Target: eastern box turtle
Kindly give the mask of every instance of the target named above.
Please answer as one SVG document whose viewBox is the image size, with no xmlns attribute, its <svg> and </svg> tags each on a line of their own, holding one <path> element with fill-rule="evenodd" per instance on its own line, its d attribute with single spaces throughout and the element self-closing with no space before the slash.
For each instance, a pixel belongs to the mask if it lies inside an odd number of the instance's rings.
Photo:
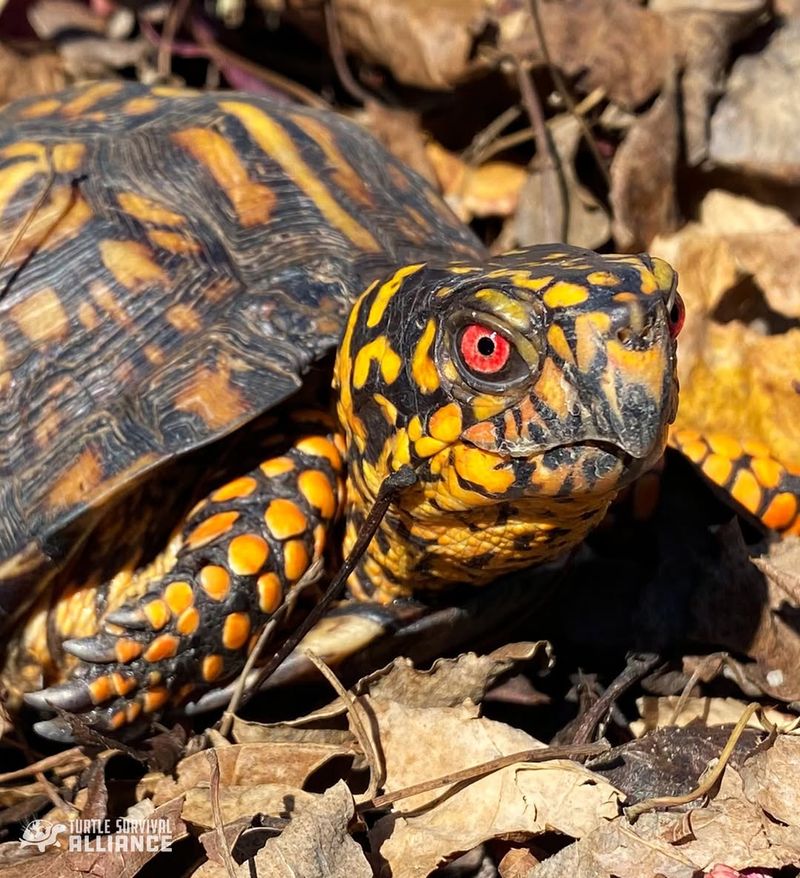
<svg viewBox="0 0 800 878">
<path fill-rule="evenodd" d="M 492 257 L 425 184 L 358 127 L 337 116 L 234 93 L 213 94 L 112 82 L 12 104 L 0 114 L 0 204 L 4 257 L 0 277 L 0 604 L 7 641 L 3 680 L 7 691 L 44 710 L 59 706 L 106 732 L 135 726 L 236 678 L 259 632 L 318 558 L 334 564 L 350 546 L 386 475 L 408 465 L 418 480 L 394 501 L 349 583 L 350 600 L 382 602 L 455 583 L 484 584 L 498 575 L 564 554 L 600 520 L 616 493 L 660 458 L 676 408 L 675 349 L 682 308 L 668 264 L 645 256 L 605 256 L 563 245 L 540 246 Z M 335 416 L 330 394 L 330 357 L 337 345 Z M 64 730 L 54 719 L 39 728 L 56 736 Z"/>
</svg>

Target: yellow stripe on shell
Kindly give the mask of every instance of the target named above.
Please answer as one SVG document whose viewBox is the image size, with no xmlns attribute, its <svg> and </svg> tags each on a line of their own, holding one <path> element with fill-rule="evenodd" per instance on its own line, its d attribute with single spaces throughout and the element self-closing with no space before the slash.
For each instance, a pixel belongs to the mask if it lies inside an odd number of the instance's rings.
<svg viewBox="0 0 800 878">
<path fill-rule="evenodd" d="M 285 130 L 263 111 L 247 103 L 235 101 L 220 101 L 221 108 L 239 120 L 259 147 L 271 158 L 279 164 L 287 176 L 304 192 L 311 198 L 317 208 L 331 225 L 340 231 L 362 251 L 378 252 L 381 248 L 375 238 L 348 213 L 335 199 L 324 184 L 304 160 L 297 146 Z"/>
</svg>

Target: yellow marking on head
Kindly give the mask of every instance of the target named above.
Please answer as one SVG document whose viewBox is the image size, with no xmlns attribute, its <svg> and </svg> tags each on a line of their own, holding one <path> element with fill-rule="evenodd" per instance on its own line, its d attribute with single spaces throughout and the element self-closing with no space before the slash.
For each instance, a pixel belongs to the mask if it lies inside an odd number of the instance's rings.
<svg viewBox="0 0 800 878">
<path fill-rule="evenodd" d="M 361 250 L 373 252 L 381 251 L 381 246 L 370 233 L 362 226 L 339 204 L 313 170 L 304 160 L 297 146 L 282 126 L 260 109 L 244 102 L 232 101 L 221 101 L 219 107 L 239 120 L 259 147 L 271 158 L 279 164 L 287 176 L 306 194 L 311 198 L 315 206 L 332 226 L 340 231 Z"/>
<path fill-rule="evenodd" d="M 615 294 L 612 299 L 616 302 L 627 303 L 638 303 L 638 294 L 627 291 L 623 291 Z"/>
<path fill-rule="evenodd" d="M 199 366 L 188 384 L 180 390 L 174 401 L 176 409 L 197 414 L 208 426 L 213 431 L 218 430 L 234 422 L 243 416 L 249 409 L 248 404 L 241 392 L 230 380 L 230 369 L 224 361 L 215 369 L 204 366 Z"/>
<path fill-rule="evenodd" d="M 402 267 L 395 272 L 392 277 L 381 286 L 376 293 L 369 311 L 366 325 L 371 328 L 377 326 L 383 318 L 386 308 L 393 297 L 400 289 L 405 279 L 419 271 L 425 265 L 422 263 Z"/>
<path fill-rule="evenodd" d="M 396 406 L 382 394 L 377 393 L 373 395 L 373 399 L 379 407 L 387 422 L 391 426 L 395 426 L 397 422 L 398 412 Z"/>
<path fill-rule="evenodd" d="M 396 470 L 405 465 L 410 464 L 410 443 L 408 430 L 398 429 L 394 436 L 394 445 L 392 453 L 392 468 Z"/>
<path fill-rule="evenodd" d="M 721 455 L 712 453 L 702 462 L 702 469 L 706 476 L 719 485 L 725 485 L 729 478 L 733 469 L 733 465 L 730 459 Z"/>
<path fill-rule="evenodd" d="M 739 502 L 743 507 L 752 513 L 756 513 L 761 503 L 762 497 L 762 491 L 753 473 L 748 470 L 740 470 L 737 474 L 731 488 L 731 493 L 735 500 Z"/>
<path fill-rule="evenodd" d="M 478 272 L 481 270 L 479 267 L 467 266 L 449 266 L 449 272 L 453 274 L 459 275 L 463 275 Z"/>
<path fill-rule="evenodd" d="M 446 448 L 448 443 L 433 438 L 428 436 L 423 436 L 414 443 L 414 449 L 416 454 L 420 457 L 425 458 L 433 456 Z"/>
<path fill-rule="evenodd" d="M 412 442 L 416 442 L 422 437 L 423 433 L 422 424 L 419 415 L 414 415 L 410 420 L 408 424 L 408 435 Z"/>
<path fill-rule="evenodd" d="M 374 202 L 361 176 L 344 156 L 337 145 L 333 132 L 329 127 L 317 119 L 299 114 L 291 114 L 290 118 L 299 128 L 307 134 L 322 151 L 332 169 L 332 177 L 343 191 L 355 201 L 365 207 L 372 207 Z"/>
<path fill-rule="evenodd" d="M 290 500 L 278 497 L 270 502 L 265 513 L 265 522 L 270 532 L 275 538 L 280 540 L 299 535 L 303 533 L 308 525 L 306 517 L 302 510 Z"/>
<path fill-rule="evenodd" d="M 103 471 L 101 462 L 91 449 L 86 448 L 80 454 L 72 465 L 68 466 L 61 476 L 57 478 L 49 493 L 47 502 L 49 507 L 68 507 L 86 500 L 91 492 L 103 481 Z"/>
<path fill-rule="evenodd" d="M 272 614 L 277 610 L 282 601 L 282 589 L 280 581 L 276 573 L 272 572 L 268 572 L 259 577 L 257 581 L 257 588 L 259 596 L 259 607 L 262 612 L 266 614 Z"/>
<path fill-rule="evenodd" d="M 766 488 L 774 488 L 778 486 L 785 469 L 774 458 L 768 457 L 766 458 L 754 458 L 751 462 L 751 468 L 754 474 L 761 485 Z"/>
<path fill-rule="evenodd" d="M 621 281 L 618 276 L 609 271 L 593 271 L 587 275 L 587 282 L 595 286 L 601 286 L 611 287 L 620 285 Z"/>
<path fill-rule="evenodd" d="M 210 598 L 217 601 L 221 601 L 229 594 L 231 582 L 229 574 L 223 567 L 216 565 L 207 565 L 200 570 L 199 577 L 200 584 L 203 589 Z"/>
<path fill-rule="evenodd" d="M 277 457 L 260 463 L 260 469 L 267 477 L 272 478 L 276 477 L 291 471 L 295 468 L 294 462 L 291 458 L 285 457 Z"/>
<path fill-rule="evenodd" d="M 159 202 L 141 194 L 132 192 L 122 192 L 117 195 L 117 200 L 122 210 L 134 218 L 143 222 L 169 226 L 179 226 L 186 224 L 186 217 L 169 209 Z"/>
<path fill-rule="evenodd" d="M 189 583 L 185 581 L 175 581 L 168 584 L 164 592 L 164 600 L 173 614 L 178 615 L 193 603 L 193 591 Z"/>
<path fill-rule="evenodd" d="M 657 288 L 661 290 L 670 290 L 675 280 L 676 273 L 672 267 L 664 260 L 658 257 L 651 257 L 653 267 L 652 273 L 657 284 Z M 644 291 L 649 293 L 649 290 Z"/>
<path fill-rule="evenodd" d="M 543 300 L 546 306 L 553 309 L 572 307 L 581 304 L 587 300 L 589 296 L 589 291 L 585 286 L 563 281 L 558 281 L 551 286 L 543 295 Z"/>
<path fill-rule="evenodd" d="M 155 110 L 159 106 L 159 102 L 152 97 L 144 96 L 131 99 L 124 104 L 122 108 L 123 115 L 139 115 L 149 113 Z"/>
<path fill-rule="evenodd" d="M 432 393 L 440 387 L 439 373 L 429 352 L 435 338 L 437 325 L 434 319 L 430 318 L 416 346 L 412 357 L 411 370 L 412 376 L 420 392 L 424 394 Z"/>
<path fill-rule="evenodd" d="M 79 116 L 105 98 L 110 96 L 121 90 L 124 85 L 120 82 L 102 82 L 85 88 L 74 98 L 61 106 L 61 115 L 71 118 Z"/>
<path fill-rule="evenodd" d="M 497 289 L 487 288 L 475 292 L 475 298 L 487 304 L 493 313 L 496 313 L 505 319 L 509 324 L 522 331 L 530 326 L 529 311 L 519 302 Z"/>
<path fill-rule="evenodd" d="M 56 291 L 51 288 L 44 288 L 28 296 L 10 309 L 10 315 L 21 331 L 33 344 L 40 345 L 65 338 L 69 331 L 69 321 Z"/>
<path fill-rule="evenodd" d="M 53 167 L 56 172 L 64 174 L 74 173 L 81 165 L 86 153 L 86 148 L 85 144 L 73 142 L 54 145 L 51 154 Z"/>
<path fill-rule="evenodd" d="M 238 650 L 246 643 L 250 633 L 251 625 L 249 617 L 245 612 L 233 612 L 228 615 L 224 621 L 222 635 L 222 643 L 225 648 L 231 650 Z"/>
<path fill-rule="evenodd" d="M 308 567 L 309 563 L 308 553 L 302 540 L 291 540 L 284 544 L 284 572 L 287 579 L 292 582 L 296 581 L 304 574 Z"/>
<path fill-rule="evenodd" d="M 254 575 L 261 570 L 269 554 L 269 547 L 265 540 L 257 534 L 243 534 L 234 538 L 228 546 L 228 565 L 233 572 L 238 575 Z"/>
<path fill-rule="evenodd" d="M 549 285 L 554 279 L 553 275 L 536 278 L 532 278 L 529 272 L 518 269 L 496 269 L 484 275 L 489 279 L 502 278 L 510 278 L 511 282 L 516 286 L 536 292 Z"/>
<path fill-rule="evenodd" d="M 584 372 L 589 371 L 597 354 L 597 337 L 604 335 L 609 331 L 611 323 L 610 316 L 604 313 L 592 312 L 578 315 L 575 320 L 576 348 L 577 366 Z"/>
<path fill-rule="evenodd" d="M 298 475 L 298 488 L 309 504 L 319 511 L 324 518 L 332 518 L 336 511 L 337 504 L 334 489 L 326 475 L 318 470 L 305 470 Z"/>
<path fill-rule="evenodd" d="M 302 439 L 295 443 L 295 448 L 299 451 L 314 456 L 326 458 L 330 463 L 334 471 L 341 471 L 343 464 L 342 455 L 335 443 L 326 437 L 322 436 L 310 436 Z"/>
<path fill-rule="evenodd" d="M 169 634 L 163 634 L 152 641 L 145 651 L 143 657 L 150 662 L 159 662 L 175 656 L 177 652 L 180 641 L 176 636 Z"/>
<path fill-rule="evenodd" d="M 515 476 L 513 471 L 501 458 L 477 448 L 458 444 L 453 449 L 453 462 L 455 469 L 459 476 L 469 482 L 474 483 L 488 492 L 500 495 L 504 494 L 514 482 Z"/>
<path fill-rule="evenodd" d="M 251 476 L 243 476 L 229 482 L 212 493 L 211 498 L 212 502 L 221 502 L 244 497 L 251 495 L 257 489 L 257 481 Z"/>
<path fill-rule="evenodd" d="M 132 240 L 122 241 L 107 239 L 99 242 L 98 246 L 103 264 L 121 285 L 128 289 L 137 290 L 153 283 L 167 284 L 169 280 L 167 274 L 153 259 L 151 250 L 143 244 Z"/>
<path fill-rule="evenodd" d="M 392 384 L 399 376 L 402 366 L 402 361 L 400 357 L 392 348 L 388 339 L 384 334 L 360 347 L 355 357 L 352 381 L 354 387 L 359 389 L 364 386 L 368 378 L 371 364 L 373 360 L 378 362 L 382 377 L 387 384 Z"/>
<path fill-rule="evenodd" d="M 762 520 L 767 527 L 776 530 L 786 529 L 793 521 L 798 513 L 798 500 L 792 493 L 786 492 L 781 492 L 772 499 L 762 516 Z"/>
<path fill-rule="evenodd" d="M 235 149 L 225 137 L 212 129 L 195 127 L 172 134 L 172 139 L 198 162 L 204 166 L 225 193 L 232 205 L 239 221 L 243 226 L 248 227 L 266 223 L 269 219 L 276 200 L 275 193 L 264 184 L 251 180 L 247 169 Z"/>
<path fill-rule="evenodd" d="M 561 357 L 564 362 L 574 364 L 575 359 L 563 329 L 560 325 L 554 323 L 548 328 L 547 338 L 549 345 L 556 354 Z"/>
<path fill-rule="evenodd" d="M 37 118 L 51 114 L 61 106 L 61 102 L 53 98 L 48 98 L 31 104 L 20 112 L 20 118 Z"/>
<path fill-rule="evenodd" d="M 431 437 L 446 443 L 455 441 L 460 435 L 462 431 L 462 408 L 457 402 L 451 402 L 438 409 L 430 416 L 428 424 L 428 431 Z"/>
<path fill-rule="evenodd" d="M 186 543 L 189 548 L 194 549 L 204 546 L 223 535 L 229 532 L 233 525 L 240 518 L 240 513 L 236 511 L 225 511 L 213 515 L 202 522 L 192 530 L 187 539 Z"/>
<path fill-rule="evenodd" d="M 146 601 L 143 605 L 143 612 L 153 630 L 160 630 L 168 623 L 171 618 L 171 613 L 166 603 L 161 599 L 156 598 L 151 600 Z"/>
<path fill-rule="evenodd" d="M 541 371 L 534 388 L 533 394 L 546 404 L 555 412 L 559 414 L 568 412 L 570 408 L 570 401 L 567 394 L 567 385 L 562 371 L 551 358 L 546 358 L 543 363 Z"/>
<path fill-rule="evenodd" d="M 201 672 L 204 681 L 208 682 L 212 682 L 218 678 L 222 674 L 224 667 L 223 658 L 219 655 L 209 655 L 203 659 Z"/>
<path fill-rule="evenodd" d="M 504 410 L 508 404 L 507 400 L 497 397 L 482 394 L 475 397 L 472 402 L 473 413 L 476 420 L 482 421 L 494 416 Z"/>
<path fill-rule="evenodd" d="M 177 632 L 184 636 L 188 636 L 194 633 L 199 626 L 200 618 L 198 610 L 193 607 L 189 607 L 180 614 L 177 619 L 175 625 Z"/>
</svg>

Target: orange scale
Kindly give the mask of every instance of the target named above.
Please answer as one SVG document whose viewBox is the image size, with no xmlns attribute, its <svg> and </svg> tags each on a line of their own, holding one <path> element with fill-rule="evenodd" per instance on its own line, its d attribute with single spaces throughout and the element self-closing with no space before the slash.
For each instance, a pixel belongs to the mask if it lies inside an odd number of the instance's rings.
<svg viewBox="0 0 800 878">
<path fill-rule="evenodd" d="M 193 590 L 190 584 L 185 581 L 175 581 L 166 586 L 164 593 L 164 600 L 169 608 L 175 615 L 179 615 L 185 610 L 193 604 Z"/>
<path fill-rule="evenodd" d="M 201 586 L 208 596 L 214 600 L 219 601 L 224 599 L 230 591 L 230 576 L 227 571 L 223 567 L 215 565 L 207 565 L 200 570 L 199 579 Z"/>
<path fill-rule="evenodd" d="M 280 605 L 282 601 L 282 588 L 280 580 L 276 573 L 270 572 L 264 574 L 257 579 L 257 588 L 259 596 L 259 607 L 263 613 L 268 614 L 274 613 Z"/>
<path fill-rule="evenodd" d="M 794 494 L 783 492 L 778 494 L 772 499 L 761 517 L 766 526 L 775 530 L 783 530 L 791 525 L 798 513 L 798 501 Z"/>
<path fill-rule="evenodd" d="M 762 491 L 753 473 L 748 470 L 741 470 L 736 476 L 731 489 L 731 493 L 735 500 L 739 502 L 743 507 L 752 513 L 757 512 L 762 500 Z"/>
<path fill-rule="evenodd" d="M 143 604 L 143 611 L 153 630 L 159 630 L 167 624 L 171 617 L 171 613 L 166 603 L 160 599 L 152 599 Z"/>
<path fill-rule="evenodd" d="M 759 483 L 766 488 L 774 488 L 778 486 L 784 473 L 784 469 L 777 461 L 770 457 L 758 457 L 751 460 L 750 466 Z"/>
<path fill-rule="evenodd" d="M 179 638 L 170 634 L 164 634 L 153 640 L 144 653 L 144 657 L 147 661 L 155 663 L 175 656 L 177 652 L 180 642 Z"/>
<path fill-rule="evenodd" d="M 251 626 L 249 617 L 246 613 L 240 612 L 234 612 L 227 616 L 223 625 L 222 638 L 223 645 L 226 649 L 233 650 L 239 650 L 246 642 L 250 634 Z"/>
<path fill-rule="evenodd" d="M 198 610 L 193 607 L 189 607 L 178 618 L 176 624 L 176 629 L 179 634 L 183 636 L 189 636 L 193 634 L 199 626 L 200 616 Z"/>
<path fill-rule="evenodd" d="M 222 657 L 218 655 L 209 655 L 204 658 L 202 664 L 202 676 L 205 682 L 211 682 L 217 679 L 222 673 L 224 666 Z"/>
<path fill-rule="evenodd" d="M 269 546 L 263 538 L 255 534 L 244 534 L 234 538 L 228 548 L 228 565 L 236 575 L 252 575 L 258 573 L 262 568 L 269 554 Z"/>
<path fill-rule="evenodd" d="M 305 572 L 309 565 L 308 553 L 304 543 L 299 540 L 291 540 L 284 544 L 284 571 L 288 580 L 293 581 L 297 581 Z"/>
<path fill-rule="evenodd" d="M 216 513 L 197 525 L 189 535 L 186 542 L 189 548 L 199 548 L 228 533 L 239 517 L 239 513 L 234 511 Z"/>
<path fill-rule="evenodd" d="M 93 704 L 100 704 L 110 699 L 115 694 L 111 678 L 105 675 L 92 681 L 88 687 Z"/>
<path fill-rule="evenodd" d="M 142 644 L 133 640 L 125 638 L 121 638 L 116 641 L 115 646 L 115 654 L 117 661 L 123 664 L 129 663 L 140 656 L 144 648 Z"/>
<path fill-rule="evenodd" d="M 256 480 L 250 476 L 244 476 L 233 480 L 215 491 L 211 495 L 212 502 L 222 502 L 234 499 L 242 498 L 250 495 L 256 490 L 257 484 Z"/>
<path fill-rule="evenodd" d="M 167 688 L 153 688 L 146 692 L 143 697 L 143 709 L 145 713 L 151 713 L 159 709 L 166 703 L 169 694 Z"/>
<path fill-rule="evenodd" d="M 282 498 L 277 498 L 270 503 L 265 513 L 265 522 L 270 532 L 275 538 L 280 540 L 299 535 L 304 532 L 307 526 L 306 516 L 298 506 L 290 500 Z"/>
</svg>

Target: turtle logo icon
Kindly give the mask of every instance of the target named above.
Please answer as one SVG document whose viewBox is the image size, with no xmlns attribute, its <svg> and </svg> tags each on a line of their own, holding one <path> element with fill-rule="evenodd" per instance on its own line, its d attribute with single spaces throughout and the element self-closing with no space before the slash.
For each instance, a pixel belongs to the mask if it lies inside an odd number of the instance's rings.
<svg viewBox="0 0 800 878">
<path fill-rule="evenodd" d="M 32 846 L 37 847 L 40 853 L 44 851 L 46 847 L 56 844 L 58 835 L 67 832 L 68 828 L 64 823 L 51 823 L 50 821 L 37 819 L 32 822 L 24 829 L 20 845 L 21 847 Z"/>
</svg>

